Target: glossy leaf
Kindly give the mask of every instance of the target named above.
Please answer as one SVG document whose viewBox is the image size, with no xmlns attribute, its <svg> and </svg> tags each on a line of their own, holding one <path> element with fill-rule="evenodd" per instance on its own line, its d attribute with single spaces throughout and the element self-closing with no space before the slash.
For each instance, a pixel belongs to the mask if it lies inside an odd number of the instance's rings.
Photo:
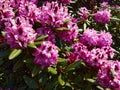
<svg viewBox="0 0 120 90">
<path fill-rule="evenodd" d="M 48 37 L 48 35 L 42 35 L 38 37 L 35 41 L 43 40 L 44 39 Z"/>
<path fill-rule="evenodd" d="M 10 50 L 1 50 L 0 53 L 0 58 L 3 58 L 8 57 L 9 53 L 10 55 Z"/>
<path fill-rule="evenodd" d="M 56 68 L 50 67 L 48 68 L 48 72 L 53 73 L 51 74 L 56 75 L 57 73 L 58 72 L 54 69 Z"/>
<path fill-rule="evenodd" d="M 22 53 L 22 50 L 20 49 L 12 49 L 14 50 L 10 53 L 9 58 L 9 60 L 11 60 L 15 58 Z"/>
<path fill-rule="evenodd" d="M 37 89 L 39 87 L 37 82 L 33 79 L 25 75 L 24 77 L 23 77 L 25 82 L 30 89 Z"/>
<path fill-rule="evenodd" d="M 66 81 L 62 80 L 62 76 L 61 73 L 58 77 L 58 81 L 62 87 L 64 84 L 66 83 L 64 82 Z"/>
<path fill-rule="evenodd" d="M 37 66 L 35 66 L 32 71 L 32 77 L 36 76 L 40 71 L 40 68 Z"/>
<path fill-rule="evenodd" d="M 60 28 L 56 28 L 54 29 L 60 31 L 71 30 L 69 28 L 61 27 Z"/>
<path fill-rule="evenodd" d="M 31 43 L 27 45 L 29 46 L 28 47 L 32 48 L 36 48 L 36 45 Z"/>
<path fill-rule="evenodd" d="M 82 64 L 83 63 L 79 60 L 80 61 L 77 61 L 67 66 L 66 71 L 74 70 L 74 69 Z"/>
</svg>

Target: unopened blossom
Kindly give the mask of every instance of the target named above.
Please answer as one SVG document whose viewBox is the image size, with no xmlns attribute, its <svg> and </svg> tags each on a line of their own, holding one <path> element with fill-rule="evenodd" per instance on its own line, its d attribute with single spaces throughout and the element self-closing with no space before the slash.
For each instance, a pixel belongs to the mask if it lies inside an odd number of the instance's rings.
<svg viewBox="0 0 120 90">
<path fill-rule="evenodd" d="M 80 38 L 80 42 L 84 44 L 84 45 L 91 46 L 96 46 L 98 41 L 98 35 L 96 30 L 87 28 L 83 33 Z"/>
<path fill-rule="evenodd" d="M 97 12 L 94 17 L 95 21 L 96 21 L 102 24 L 108 23 L 110 20 L 110 15 L 111 15 L 109 11 L 105 10 L 100 10 L 102 11 L 97 11 Z"/>
<path fill-rule="evenodd" d="M 101 6 L 101 8 L 105 9 L 111 6 L 109 4 L 108 2 L 102 2 L 100 6 Z"/>
<path fill-rule="evenodd" d="M 58 50 L 56 46 L 50 42 L 47 42 L 43 41 L 43 42 L 40 46 L 36 48 L 34 54 L 35 58 L 33 62 L 38 65 L 39 65 L 41 69 L 43 69 L 47 67 L 54 65 L 52 64 L 57 64 L 58 60 L 57 62 L 58 58 Z"/>
<path fill-rule="evenodd" d="M 78 16 L 80 20 L 84 20 L 88 19 L 88 11 L 86 7 L 81 7 L 80 9 L 79 7 Z"/>
<path fill-rule="evenodd" d="M 119 88 L 120 84 L 120 62 L 118 61 L 110 61 L 108 62 L 100 68 L 97 75 L 98 79 L 98 83 L 102 86 L 106 88 L 113 88 L 111 89 Z"/>
<path fill-rule="evenodd" d="M 55 43 L 55 35 L 51 29 L 46 27 L 40 27 L 42 28 L 38 28 L 37 31 L 37 36 L 46 35 L 48 36 L 43 40 L 50 41 L 52 41 L 50 42 Z"/>
<path fill-rule="evenodd" d="M 70 63 L 72 63 L 81 59 L 86 59 L 86 57 L 88 53 L 87 47 L 81 43 L 75 43 L 77 44 L 73 44 L 72 47 L 73 52 L 71 52 L 67 53 L 68 61 Z"/>
</svg>

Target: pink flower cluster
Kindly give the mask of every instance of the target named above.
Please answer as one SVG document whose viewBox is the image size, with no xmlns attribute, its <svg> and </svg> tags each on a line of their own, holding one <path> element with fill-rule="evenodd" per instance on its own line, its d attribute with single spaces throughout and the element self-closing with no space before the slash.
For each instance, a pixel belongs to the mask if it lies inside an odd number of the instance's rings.
<svg viewBox="0 0 120 90">
<path fill-rule="evenodd" d="M 110 61 L 105 63 L 103 63 L 105 64 L 101 66 L 101 70 L 100 68 L 97 75 L 98 76 L 98 80 L 99 84 L 103 86 L 104 87 L 115 89 L 113 88 L 119 88 L 120 84 L 120 62 L 118 61 Z"/>
<path fill-rule="evenodd" d="M 72 15 L 68 13 L 68 8 L 62 5 L 64 4 L 61 3 L 67 4 L 70 3 L 71 0 L 61 0 L 62 3 L 55 2 L 47 2 L 43 3 L 43 5 L 37 8 L 38 0 L 3 0 L 1 1 L 0 2 L 0 29 L 2 29 L 5 33 L 5 38 L 7 42 L 10 46 L 12 48 L 27 48 L 28 44 L 34 44 L 35 41 L 37 37 L 44 35 L 48 36 L 40 41 L 43 41 L 43 43 L 39 46 L 36 48 L 34 56 L 35 56 L 34 63 L 40 65 L 40 66 L 42 69 L 46 67 L 50 66 L 57 63 L 57 59 L 58 53 L 56 46 L 53 44 L 56 44 L 56 37 L 67 42 L 72 42 L 77 38 L 78 34 L 78 26 L 75 20 L 72 16 Z M 39 24 L 39 27 L 34 27 L 38 21 L 41 26 Z"/>
<path fill-rule="evenodd" d="M 42 25 L 42 27 L 47 28 L 45 27 L 52 29 L 50 30 L 55 30 L 56 33 L 57 31 L 57 36 L 59 36 L 59 38 L 67 42 L 72 42 L 76 37 L 77 39 L 78 31 L 78 27 L 76 22 L 75 22 L 73 17 L 70 17 L 72 16 L 68 13 L 68 9 L 66 7 L 62 6 L 62 4 L 59 5 L 57 2 L 50 2 L 52 3 L 47 2 L 46 3 L 41 6 L 43 7 L 40 7 L 40 10 L 39 19 Z M 63 29 L 65 30 L 58 30 L 60 29 L 64 28 Z"/>
<path fill-rule="evenodd" d="M 112 42 L 112 37 L 110 33 L 103 31 L 102 31 L 99 33 L 93 29 L 86 29 L 81 36 L 80 41 L 79 43 L 73 44 L 71 48 L 72 48 L 72 52 L 68 52 L 67 54 L 68 58 L 68 62 L 71 63 L 75 62 L 76 61 L 81 60 L 87 65 L 98 70 L 98 75 L 97 73 L 98 81 L 98 82 L 101 86 L 109 88 L 119 88 L 120 84 L 120 62 L 118 61 L 114 61 L 112 60 L 114 56 L 114 50 L 111 46 Z"/>
<path fill-rule="evenodd" d="M 7 41 L 7 42 L 11 47 L 12 48 L 23 48 L 27 47 L 28 43 L 34 43 L 35 38 L 36 40 L 36 35 L 37 35 L 34 30 L 33 31 L 32 25 L 31 25 L 27 22 L 26 22 L 25 18 L 21 17 L 20 17 L 17 19 L 15 20 L 17 21 L 11 20 L 10 21 L 6 23 L 5 32 L 5 37 Z"/>
<path fill-rule="evenodd" d="M 35 58 L 33 62 L 41 67 L 41 69 L 43 69 L 50 66 L 54 64 L 57 64 L 58 54 L 58 50 L 56 46 L 50 42 L 44 42 L 46 41 L 42 42 L 42 44 L 38 47 L 35 49 L 35 53 L 34 54 Z"/>
<path fill-rule="evenodd" d="M 94 17 L 95 21 L 96 21 L 102 24 L 108 23 L 110 20 L 110 12 L 107 10 L 100 10 L 102 11 L 97 11 L 97 12 Z"/>
<path fill-rule="evenodd" d="M 93 29 L 91 29 L 87 28 L 83 33 L 81 36 L 80 41 L 80 42 L 89 47 L 95 47 L 95 46 L 100 48 L 106 46 L 110 46 L 112 43 L 112 37 L 110 33 L 109 32 L 101 31 L 100 33 L 96 33 L 98 32 Z"/>
</svg>

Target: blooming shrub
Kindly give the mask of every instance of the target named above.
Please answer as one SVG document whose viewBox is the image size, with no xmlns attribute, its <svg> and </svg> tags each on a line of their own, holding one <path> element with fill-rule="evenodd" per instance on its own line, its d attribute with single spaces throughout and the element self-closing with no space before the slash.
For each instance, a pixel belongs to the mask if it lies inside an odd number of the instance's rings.
<svg viewBox="0 0 120 90">
<path fill-rule="evenodd" d="M 0 90 L 108 90 L 120 90 L 120 25 L 120 5 L 119 1 L 115 0 L 1 0 L 0 3 Z"/>
</svg>

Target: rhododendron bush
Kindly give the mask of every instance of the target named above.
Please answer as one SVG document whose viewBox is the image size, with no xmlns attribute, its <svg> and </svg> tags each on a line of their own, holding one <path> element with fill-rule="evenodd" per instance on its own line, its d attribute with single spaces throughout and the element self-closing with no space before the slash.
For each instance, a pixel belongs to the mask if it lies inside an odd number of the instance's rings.
<svg viewBox="0 0 120 90">
<path fill-rule="evenodd" d="M 120 6 L 120 2 L 116 0 L 0 0 L 0 90 L 120 90 Z"/>
</svg>

